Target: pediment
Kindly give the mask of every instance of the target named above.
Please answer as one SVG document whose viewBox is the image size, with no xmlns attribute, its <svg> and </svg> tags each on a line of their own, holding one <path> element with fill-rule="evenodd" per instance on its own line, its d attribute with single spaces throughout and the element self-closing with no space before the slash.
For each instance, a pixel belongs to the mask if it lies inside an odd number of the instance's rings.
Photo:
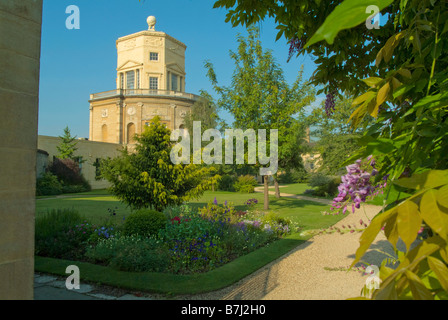
<svg viewBox="0 0 448 320">
<path fill-rule="evenodd" d="M 185 74 L 185 70 L 184 69 L 183 70 L 181 66 L 176 63 L 166 64 L 167 69 L 171 70 L 177 73 L 184 74 Z"/>
<path fill-rule="evenodd" d="M 129 60 L 117 68 L 117 71 L 134 68 L 140 66 L 144 65 L 143 64 L 133 60 Z"/>
</svg>

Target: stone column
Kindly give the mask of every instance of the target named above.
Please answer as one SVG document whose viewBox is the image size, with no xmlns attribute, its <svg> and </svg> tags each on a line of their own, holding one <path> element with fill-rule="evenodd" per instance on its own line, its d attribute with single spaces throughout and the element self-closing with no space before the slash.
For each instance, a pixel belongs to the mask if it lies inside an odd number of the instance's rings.
<svg viewBox="0 0 448 320">
<path fill-rule="evenodd" d="M 1 157 L 0 176 L 0 300 L 9 299 L 33 299 L 34 259 L 35 180 L 36 176 L 38 105 L 40 55 L 42 11 L 42 0 L 0 0 L 0 94 L 0 153 Z"/>
</svg>

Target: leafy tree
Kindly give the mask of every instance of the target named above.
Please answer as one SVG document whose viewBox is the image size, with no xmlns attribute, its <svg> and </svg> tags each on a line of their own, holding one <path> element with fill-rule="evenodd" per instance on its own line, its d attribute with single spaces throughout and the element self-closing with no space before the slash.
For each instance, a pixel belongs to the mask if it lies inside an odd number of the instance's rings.
<svg viewBox="0 0 448 320">
<path fill-rule="evenodd" d="M 359 148 L 358 140 L 362 135 L 365 130 L 364 128 L 352 128 L 348 120 L 350 119 L 352 98 L 344 97 L 343 99 L 337 98 L 335 102 L 335 106 L 330 117 L 321 106 L 313 109 L 312 113 L 306 118 L 306 122 L 312 129 L 311 134 L 317 139 L 313 147 L 314 151 L 320 154 L 321 160 L 321 165 L 318 170 L 325 174 L 333 175 L 345 173 L 344 165 L 347 160 L 356 153 Z"/>
<path fill-rule="evenodd" d="M 59 153 L 57 157 L 61 159 L 71 159 L 75 160 L 74 152 L 75 153 L 77 149 L 76 144 L 77 146 L 77 143 L 76 136 L 72 138 L 71 133 L 69 127 L 67 126 L 64 130 L 64 135 L 59 137 L 61 140 L 60 144 L 56 147 Z"/>
<path fill-rule="evenodd" d="M 392 7 L 386 7 L 393 0 L 372 0 L 368 4 L 364 1 L 356 1 L 359 6 L 358 12 L 348 9 L 339 10 L 337 20 L 333 20 L 334 28 L 329 25 L 327 38 L 330 42 L 308 43 L 315 34 L 322 35 L 319 29 L 331 12 L 344 1 L 314 0 L 282 0 L 278 1 L 264 0 L 255 1 L 249 0 L 219 0 L 214 3 L 214 8 L 224 8 L 228 10 L 226 21 L 235 26 L 241 25 L 248 27 L 260 23 L 267 17 L 274 17 L 278 29 L 277 40 L 283 37 L 287 40 L 290 46 L 289 51 L 290 58 L 297 54 L 308 54 L 315 57 L 314 62 L 317 67 L 311 80 L 312 85 L 323 87 L 317 93 L 326 92 L 330 100 L 339 93 L 346 92 L 359 93 L 366 89 L 366 85 L 360 80 L 376 72 L 375 64 L 372 64 L 379 49 L 394 31 L 394 22 L 399 7 L 398 3 Z M 380 29 L 368 29 L 364 23 L 369 15 L 365 12 L 368 5 L 377 5 L 383 14 L 390 14 L 387 22 L 382 24 Z M 355 14 L 360 14 L 359 22 L 354 25 L 350 19 Z M 334 37 L 336 32 L 338 36 L 335 42 Z M 338 28 L 343 23 L 344 29 Z"/>
<path fill-rule="evenodd" d="M 201 90 L 200 94 L 202 98 L 194 103 L 191 108 L 189 113 L 185 116 L 184 123 L 185 127 L 191 135 L 193 131 L 193 121 L 201 121 L 201 130 L 202 132 L 208 129 L 214 128 L 218 129 L 223 126 L 223 123 L 219 117 L 218 113 L 218 109 L 215 102 L 213 98 L 210 94 L 205 91 Z"/>
<path fill-rule="evenodd" d="M 263 50 L 257 28 L 249 28 L 247 38 L 240 35 L 237 40 L 239 44 L 236 52 L 231 51 L 230 56 L 235 63 L 235 67 L 230 86 L 222 86 L 218 85 L 217 77 L 211 62 L 207 61 L 205 65 L 208 70 L 207 75 L 219 96 L 217 103 L 219 107 L 230 112 L 234 119 L 233 127 L 244 130 L 251 129 L 278 129 L 279 143 L 279 150 L 284 141 L 288 141 L 287 137 L 294 122 L 293 116 L 297 113 L 307 104 L 312 101 L 311 87 L 307 84 L 302 83 L 302 72 L 300 72 L 295 83 L 290 87 L 285 80 L 282 71 L 276 62 L 270 50 Z M 264 181 L 265 193 L 264 207 L 266 211 L 269 207 L 268 185 L 266 175 Z M 300 157 L 300 153 L 295 156 Z"/>
<path fill-rule="evenodd" d="M 133 152 L 124 149 L 121 156 L 111 159 L 105 160 L 102 167 L 102 176 L 112 183 L 110 191 L 133 209 L 149 208 L 160 211 L 171 205 L 178 205 L 190 199 L 201 196 L 205 190 L 209 188 L 212 183 L 216 183 L 217 176 L 213 172 L 213 168 L 208 168 L 200 165 L 190 164 L 172 164 L 170 157 L 170 152 L 175 143 L 170 140 L 170 131 L 161 123 L 159 118 L 155 117 L 150 125 L 140 136 L 136 136 L 137 143 Z"/>
</svg>

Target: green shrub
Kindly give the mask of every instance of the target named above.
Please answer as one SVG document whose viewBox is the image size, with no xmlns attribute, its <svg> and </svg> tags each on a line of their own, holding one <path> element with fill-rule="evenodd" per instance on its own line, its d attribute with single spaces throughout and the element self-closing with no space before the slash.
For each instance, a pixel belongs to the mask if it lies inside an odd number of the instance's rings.
<svg viewBox="0 0 448 320">
<path fill-rule="evenodd" d="M 74 185 L 63 185 L 62 188 L 62 193 L 73 193 L 86 192 L 91 191 L 91 187 L 87 180 L 86 180 L 84 184 Z"/>
<path fill-rule="evenodd" d="M 49 172 L 46 172 L 42 177 L 37 179 L 36 184 L 36 195 L 38 196 L 51 195 L 58 195 L 62 193 L 62 189 L 63 187 L 62 185 L 56 176 Z"/>
<path fill-rule="evenodd" d="M 232 192 L 235 191 L 234 184 L 236 183 L 237 179 L 235 175 L 231 175 L 225 174 L 227 175 L 223 175 L 220 180 L 218 185 L 218 189 L 222 191 L 228 191 Z"/>
<path fill-rule="evenodd" d="M 82 217 L 77 211 L 69 209 L 59 210 L 53 210 L 43 214 L 39 214 L 36 218 L 35 223 L 35 254 L 41 256 L 47 256 L 56 258 L 75 259 L 82 257 L 89 238 L 96 228 Z"/>
<path fill-rule="evenodd" d="M 167 217 L 162 213 L 154 210 L 144 209 L 140 209 L 127 217 L 123 226 L 123 233 L 126 235 L 137 235 L 144 236 L 157 235 L 160 229 L 161 229 L 165 226 L 167 221 Z"/>
<path fill-rule="evenodd" d="M 85 221 L 78 211 L 71 209 L 54 209 L 37 215 L 35 221 L 35 233 L 36 239 L 40 239 L 44 238 L 53 237 L 62 231 L 67 231 L 76 224 L 80 224 Z"/>
<path fill-rule="evenodd" d="M 254 188 L 258 183 L 256 179 L 253 176 L 249 175 L 243 175 L 245 176 L 240 176 L 237 181 L 234 185 L 234 187 L 237 192 L 246 193 L 252 193 L 254 192 Z"/>
<path fill-rule="evenodd" d="M 329 196 L 332 197 L 336 196 L 338 192 L 338 187 L 341 182 L 341 178 L 339 177 L 328 176 L 318 173 L 311 176 L 308 184 L 312 187 L 314 187 L 313 195 L 325 197 Z"/>
<path fill-rule="evenodd" d="M 310 174 L 303 168 L 298 168 L 300 169 L 295 169 L 291 171 L 291 176 L 293 180 L 293 182 L 298 183 L 306 183 L 308 182 L 310 178 Z"/>
</svg>

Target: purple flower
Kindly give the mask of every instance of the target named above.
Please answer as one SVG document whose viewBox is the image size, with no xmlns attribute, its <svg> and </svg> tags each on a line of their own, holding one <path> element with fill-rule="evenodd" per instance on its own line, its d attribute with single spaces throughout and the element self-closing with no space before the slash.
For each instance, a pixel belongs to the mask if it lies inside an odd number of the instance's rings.
<svg viewBox="0 0 448 320">
<path fill-rule="evenodd" d="M 331 91 L 333 92 L 329 92 L 326 96 L 325 105 L 325 110 L 328 117 L 330 117 L 333 113 L 335 109 L 335 101 L 334 97 L 335 91 Z"/>
<path fill-rule="evenodd" d="M 215 196 L 213 203 L 216 205 L 218 205 L 218 202 Z"/>
</svg>

